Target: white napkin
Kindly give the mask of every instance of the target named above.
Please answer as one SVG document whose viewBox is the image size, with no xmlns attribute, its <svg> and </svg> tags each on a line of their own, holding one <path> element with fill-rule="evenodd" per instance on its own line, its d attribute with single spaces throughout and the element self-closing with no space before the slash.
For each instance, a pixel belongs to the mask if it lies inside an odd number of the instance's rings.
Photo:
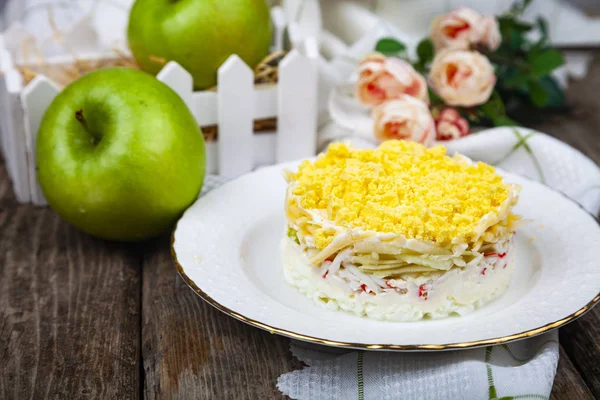
<svg viewBox="0 0 600 400">
<path fill-rule="evenodd" d="M 376 400 L 383 399 L 408 399 L 439 400 L 516 398 L 547 399 L 550 393 L 558 360 L 559 348 L 557 331 L 505 346 L 497 346 L 468 350 L 437 353 L 401 353 L 352 351 L 343 352 L 295 341 L 291 345 L 292 354 L 311 367 L 281 375 L 277 383 L 279 390 L 293 399 L 303 400 L 342 399 Z"/>
<path fill-rule="evenodd" d="M 277 387 L 283 393 L 297 400 L 354 399 L 425 399 L 429 400 L 522 398 L 545 399 L 549 397 L 556 370 L 559 352 L 557 330 L 537 337 L 509 344 L 469 350 L 428 353 L 419 352 L 407 353 L 351 351 L 292 341 L 291 353 L 310 367 L 284 374 L 278 378 Z M 448 153 L 460 152 L 474 159 L 496 165 L 505 170 L 543 182 L 575 199 L 590 212 L 596 214 L 600 209 L 600 169 L 595 163 L 573 148 L 547 135 L 524 128 L 495 128 L 447 143 Z M 358 147 L 375 147 L 374 142 L 348 137 Z"/>
</svg>

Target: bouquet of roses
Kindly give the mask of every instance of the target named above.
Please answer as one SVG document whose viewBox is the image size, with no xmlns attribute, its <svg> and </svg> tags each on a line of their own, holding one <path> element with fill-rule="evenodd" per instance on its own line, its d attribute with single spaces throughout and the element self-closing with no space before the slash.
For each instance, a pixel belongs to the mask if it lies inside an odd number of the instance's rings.
<svg viewBox="0 0 600 400">
<path fill-rule="evenodd" d="M 414 140 L 428 145 L 435 141 L 452 140 L 469 134 L 472 126 L 496 126 L 517 125 L 511 116 L 526 107 L 545 108 L 559 108 L 565 105 L 564 93 L 550 73 L 564 63 L 561 53 L 551 48 L 548 41 L 546 23 L 542 18 L 532 25 L 519 19 L 529 2 L 525 0 L 514 5 L 507 13 L 497 17 L 480 15 L 472 9 L 460 8 L 438 18 L 432 23 L 430 35 L 419 43 L 416 50 L 417 59 L 410 60 L 404 44 L 392 38 L 383 38 L 378 42 L 374 53 L 369 54 L 360 61 L 358 68 L 358 80 L 355 87 L 355 97 L 362 106 L 371 109 L 375 137 L 380 140 L 396 138 Z M 532 41 L 535 32 L 538 37 Z"/>
</svg>

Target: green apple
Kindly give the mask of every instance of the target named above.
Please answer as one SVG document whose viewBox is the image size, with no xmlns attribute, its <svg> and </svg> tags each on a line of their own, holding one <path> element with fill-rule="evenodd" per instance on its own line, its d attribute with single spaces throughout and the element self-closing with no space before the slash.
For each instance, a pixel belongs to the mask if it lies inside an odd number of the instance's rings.
<svg viewBox="0 0 600 400">
<path fill-rule="evenodd" d="M 203 89 L 216 85 L 218 68 L 231 54 L 237 54 L 251 67 L 257 65 L 268 53 L 271 40 L 270 13 L 265 0 L 136 0 L 130 13 L 128 29 L 129 46 L 137 62 L 143 70 L 156 75 L 164 65 L 156 60 L 176 61 L 193 75 L 195 89 Z"/>
<path fill-rule="evenodd" d="M 181 98 L 167 86 L 145 72 L 127 68 L 108 68 L 89 73 L 68 86 L 54 99 L 43 117 L 37 139 L 38 179 L 45 196 L 52 208 L 68 222 L 94 236 L 121 241 L 136 241 L 157 235 L 171 226 L 185 209 L 195 200 L 201 189 L 205 173 L 205 147 L 200 128 Z"/>
</svg>

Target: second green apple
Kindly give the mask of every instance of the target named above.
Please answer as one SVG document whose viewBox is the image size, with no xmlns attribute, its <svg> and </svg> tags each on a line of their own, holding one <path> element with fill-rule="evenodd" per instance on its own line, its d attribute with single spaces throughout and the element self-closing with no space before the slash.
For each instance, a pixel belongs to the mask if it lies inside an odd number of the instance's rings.
<svg viewBox="0 0 600 400">
<path fill-rule="evenodd" d="M 159 60 L 176 61 L 193 75 L 195 89 L 203 89 L 216 85 L 218 68 L 231 54 L 237 54 L 252 68 L 268 54 L 271 38 L 269 10 L 265 0 L 136 0 L 130 14 L 128 33 L 129 46 L 141 68 L 156 75 L 164 65 Z"/>
<path fill-rule="evenodd" d="M 189 205 L 195 201 L 202 187 L 205 171 L 205 149 L 202 133 L 194 117 L 179 96 L 170 88 L 147 73 L 127 68 L 106 68 L 89 73 L 75 81 L 59 93 L 45 112 L 37 137 L 37 176 L 46 198 L 54 210 L 68 222 L 88 233 L 101 238 L 123 241 L 137 241 L 157 235 L 169 228 Z"/>
</svg>

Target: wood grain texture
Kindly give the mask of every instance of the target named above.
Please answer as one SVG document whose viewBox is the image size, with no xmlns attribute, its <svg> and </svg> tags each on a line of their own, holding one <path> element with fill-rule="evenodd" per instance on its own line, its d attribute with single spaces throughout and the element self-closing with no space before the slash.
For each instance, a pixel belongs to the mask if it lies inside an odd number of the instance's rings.
<svg viewBox="0 0 600 400">
<path fill-rule="evenodd" d="M 156 241 L 155 249 L 147 253 L 144 264 L 142 349 L 145 377 L 145 397 L 149 399 L 270 399 L 284 398 L 275 387 L 277 376 L 301 367 L 301 363 L 293 359 L 289 351 L 289 340 L 249 326 L 225 315 L 203 301 L 184 283 L 177 273 L 170 255 L 167 237 Z"/>
<path fill-rule="evenodd" d="M 560 343 L 573 364 L 577 369 L 585 382 L 596 399 L 600 399 L 600 307 L 597 306 L 574 322 L 561 329 L 560 334 Z"/>
<path fill-rule="evenodd" d="M 577 370 L 572 364 L 569 358 L 561 346 L 556 378 L 555 378 L 550 398 L 552 400 L 593 400 L 594 398 L 592 394 L 579 374 Z"/>
<path fill-rule="evenodd" d="M 3 160 L 0 151 L 0 209 L 5 207 L 14 206 L 16 203 L 16 199 L 14 194 L 12 190 L 12 185 L 10 180 Z"/>
<path fill-rule="evenodd" d="M 138 250 L 93 239 L 62 222 L 50 209 L 16 205 L 12 199 L 0 198 L 0 399 L 135 399 L 139 397 L 139 343 L 140 259 Z M 0 193 L 8 193 L 2 190 L 7 180 L 2 168 L 0 174 Z"/>
</svg>

